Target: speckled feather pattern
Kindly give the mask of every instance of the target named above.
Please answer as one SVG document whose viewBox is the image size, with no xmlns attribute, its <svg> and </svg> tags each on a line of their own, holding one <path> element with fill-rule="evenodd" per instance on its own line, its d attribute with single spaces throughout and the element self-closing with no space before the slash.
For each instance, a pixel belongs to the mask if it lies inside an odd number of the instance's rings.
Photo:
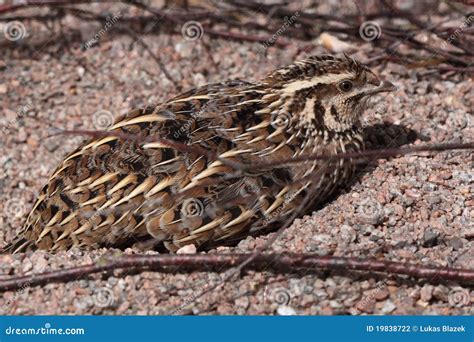
<svg viewBox="0 0 474 342">
<path fill-rule="evenodd" d="M 251 165 L 261 162 L 271 162 L 307 154 L 332 154 L 363 149 L 364 144 L 359 125 L 359 110 L 350 111 L 351 101 L 359 101 L 356 95 L 336 101 L 328 100 L 340 96 L 337 84 L 347 78 L 358 84 L 378 84 L 375 75 L 358 62 L 346 57 L 315 56 L 275 71 L 259 82 L 232 81 L 204 86 L 187 92 L 159 105 L 132 110 L 116 120 L 108 130 L 112 134 L 90 139 L 64 158 L 43 188 L 27 219 L 21 235 L 6 249 L 15 252 L 38 248 L 53 251 L 68 249 L 72 247 L 129 246 L 137 243 L 174 252 L 182 246 L 193 244 L 202 249 L 234 242 L 249 234 L 260 233 L 278 228 L 299 205 L 311 186 L 313 199 L 306 207 L 323 201 L 351 176 L 353 165 L 341 160 L 328 169 L 324 161 L 310 162 L 271 168 L 250 168 L 241 173 L 223 160 Z M 197 147 L 213 153 L 205 155 L 193 151 L 181 151 L 152 137 L 171 140 L 193 147 Z M 308 177 L 316 172 L 321 173 L 317 180 Z M 134 136 L 138 139 L 128 139 L 121 135 Z"/>
</svg>

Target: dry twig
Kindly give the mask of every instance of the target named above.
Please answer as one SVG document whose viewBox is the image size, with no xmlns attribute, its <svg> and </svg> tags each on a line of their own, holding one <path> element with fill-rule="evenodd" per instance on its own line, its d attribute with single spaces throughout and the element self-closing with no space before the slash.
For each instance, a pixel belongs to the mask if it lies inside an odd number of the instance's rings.
<svg viewBox="0 0 474 342">
<path fill-rule="evenodd" d="M 185 272 L 214 271 L 221 271 L 246 262 L 241 271 L 269 271 L 277 273 L 293 273 L 303 270 L 307 272 L 317 272 L 323 270 L 334 270 L 376 272 L 391 275 L 403 275 L 418 278 L 456 281 L 462 283 L 471 284 L 474 280 L 474 270 L 459 269 L 444 267 L 428 266 L 370 259 L 362 259 L 330 256 L 321 256 L 309 254 L 260 254 L 254 257 L 250 254 L 210 254 L 206 255 L 199 254 L 195 255 L 135 255 L 104 258 L 93 264 L 31 275 L 4 277 L 0 280 L 0 291 L 9 291 L 21 288 L 25 286 L 37 286 L 57 282 L 65 282 L 98 273 L 122 269 L 126 269 L 128 273 L 136 271 Z"/>
</svg>

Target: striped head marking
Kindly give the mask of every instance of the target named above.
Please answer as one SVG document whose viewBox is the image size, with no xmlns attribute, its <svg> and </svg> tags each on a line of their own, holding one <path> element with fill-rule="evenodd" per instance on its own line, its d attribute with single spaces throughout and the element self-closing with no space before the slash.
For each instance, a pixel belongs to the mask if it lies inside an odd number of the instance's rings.
<svg viewBox="0 0 474 342">
<path fill-rule="evenodd" d="M 394 85 L 387 81 L 382 82 L 373 72 L 357 61 L 347 56 L 339 58 L 328 55 L 314 56 L 277 70 L 266 77 L 264 81 L 268 86 L 274 89 L 274 94 L 278 95 L 273 103 L 268 104 L 273 110 L 291 115 L 292 126 L 300 129 L 304 128 L 309 134 L 314 135 L 322 131 L 342 132 L 351 129 L 359 124 L 361 115 L 370 96 L 383 92 L 395 90 Z"/>
</svg>

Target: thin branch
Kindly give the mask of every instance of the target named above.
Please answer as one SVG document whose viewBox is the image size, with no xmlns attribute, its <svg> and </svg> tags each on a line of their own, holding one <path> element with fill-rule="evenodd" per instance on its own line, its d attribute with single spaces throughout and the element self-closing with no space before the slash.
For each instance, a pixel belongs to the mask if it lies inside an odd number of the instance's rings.
<svg viewBox="0 0 474 342">
<path fill-rule="evenodd" d="M 122 25 L 122 26 L 134 40 L 140 44 L 149 54 L 152 58 L 158 65 L 160 69 L 168 80 L 172 83 L 177 91 L 181 91 L 181 85 L 171 76 L 163 62 L 161 60 L 151 49 L 143 40 L 141 37 L 140 37 L 131 29 Z"/>
<path fill-rule="evenodd" d="M 234 161 L 227 158 L 219 158 L 216 154 L 194 145 L 189 145 L 169 139 L 153 136 L 144 137 L 116 131 L 73 130 L 57 130 L 58 132 L 51 135 L 60 134 L 83 135 L 97 138 L 101 137 L 114 136 L 126 140 L 131 140 L 138 143 L 153 142 L 158 142 L 182 152 L 195 153 L 206 156 L 211 159 L 216 159 L 238 170 L 243 171 L 274 167 L 311 161 L 322 160 L 326 161 L 349 160 L 359 158 L 364 158 L 366 163 L 369 160 L 382 159 L 419 152 L 438 152 L 454 150 L 467 150 L 474 149 L 474 142 L 460 143 L 429 144 L 397 148 L 388 148 L 368 150 L 357 152 L 350 152 L 334 154 L 309 154 L 276 161 L 255 163 L 249 164 Z"/>
<path fill-rule="evenodd" d="M 409 276 L 414 278 L 425 279 L 449 280 L 471 285 L 474 281 L 474 270 L 432 266 L 426 266 L 381 260 L 328 256 L 322 256 L 311 254 L 260 254 L 256 256 L 252 254 L 216 254 L 174 255 L 165 254 L 163 255 L 136 255 L 102 258 L 92 264 L 47 272 L 22 276 L 12 276 L 0 278 L 0 292 L 15 290 L 26 286 L 38 286 L 55 282 L 67 282 L 89 275 L 121 269 L 125 269 L 129 272 L 143 271 L 172 272 L 186 272 L 221 271 L 243 263 L 250 259 L 241 270 L 246 271 L 268 271 L 276 273 L 294 273 L 302 270 L 316 272 L 323 270 L 337 270 L 374 272 L 386 274 Z"/>
<path fill-rule="evenodd" d="M 359 152 L 350 152 L 331 155 L 310 154 L 286 159 L 279 160 L 275 162 L 262 162 L 253 164 L 247 167 L 254 168 L 266 168 L 299 163 L 303 162 L 319 160 L 332 160 L 364 158 L 366 163 L 367 160 L 384 159 L 397 156 L 419 152 L 437 152 L 455 150 L 465 150 L 474 149 L 474 142 L 470 142 L 468 143 L 454 143 L 438 144 L 422 145 L 399 148 L 378 149 Z"/>
<path fill-rule="evenodd" d="M 135 7 L 150 15 L 123 16 L 117 31 L 129 33 L 124 27 L 133 27 L 137 33 L 155 33 L 161 30 L 174 33 L 179 32 L 182 25 L 191 20 L 199 21 L 202 25 L 205 33 L 212 37 L 261 43 L 273 41 L 273 46 L 285 49 L 294 39 L 312 41 L 323 32 L 343 33 L 359 40 L 359 28 L 362 19 L 360 9 L 358 14 L 340 16 L 319 14 L 304 10 L 299 11 L 294 25 L 287 25 L 286 20 L 297 13 L 285 4 L 267 4 L 256 1 L 230 0 L 223 6 L 215 4 L 213 11 L 194 8 L 183 11 L 174 11 L 164 10 L 136 0 L 81 0 L 77 1 L 67 0 L 52 0 L 34 1 L 30 0 L 17 4 L 0 5 L 0 15 L 11 14 L 23 9 L 39 7 L 72 11 L 86 11 L 74 6 L 92 3 L 119 3 Z M 416 13 L 407 13 L 387 4 L 376 13 L 363 13 L 364 20 L 384 19 L 381 36 L 372 42 L 371 48 L 382 49 L 382 56 L 377 56 L 375 60 L 381 59 L 407 65 L 417 65 L 421 57 L 426 59 L 433 55 L 442 56 L 441 60 L 455 68 L 438 68 L 439 72 L 458 73 L 472 72 L 471 61 L 473 55 L 472 44 L 472 29 L 468 27 L 447 27 L 444 20 L 431 25 L 425 24 Z M 448 49 L 439 49 L 432 40 L 420 41 L 414 38 L 422 31 L 437 35 L 441 39 L 463 50 L 462 52 L 453 52 Z M 389 59 L 396 52 L 391 52 L 403 42 L 418 51 L 425 51 L 429 56 L 404 56 L 400 58 Z M 61 11 L 54 15 L 38 16 L 15 16 L 24 20 L 48 21 L 62 18 Z M 393 23 L 392 19 L 406 19 L 413 24 L 414 28 L 403 28 Z M 80 20 L 88 20 L 104 21 L 105 14 L 91 13 Z M 266 25 L 258 24 L 254 19 L 255 14 L 266 15 Z M 13 20 L 14 16 L 0 18 L 0 21 Z M 262 31 L 270 34 L 265 35 L 253 34 L 254 31 Z M 429 65 L 421 64 L 416 67 L 429 68 Z M 455 33 L 456 39 L 447 39 Z M 287 37 L 287 41 L 281 40 L 282 36 Z M 221 29 L 222 24 L 228 29 Z M 157 61 L 161 69 L 164 67 Z M 153 59 L 157 60 L 151 52 Z"/>
</svg>

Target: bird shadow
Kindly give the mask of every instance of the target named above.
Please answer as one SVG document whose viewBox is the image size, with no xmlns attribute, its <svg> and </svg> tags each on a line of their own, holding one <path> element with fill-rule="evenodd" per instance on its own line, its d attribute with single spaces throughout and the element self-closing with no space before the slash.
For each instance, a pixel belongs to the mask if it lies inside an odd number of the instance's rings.
<svg viewBox="0 0 474 342">
<path fill-rule="evenodd" d="M 386 149 L 400 148 L 405 145 L 410 144 L 419 139 L 423 141 L 429 141 L 428 137 L 422 135 L 417 131 L 402 125 L 385 122 L 367 126 L 363 128 L 363 134 L 366 145 L 366 150 L 380 150 L 381 154 Z M 348 181 L 344 187 L 341 187 L 323 203 L 315 206 L 311 209 L 317 210 L 327 205 L 337 199 L 341 194 L 350 192 L 354 185 L 358 183 L 363 176 L 372 172 L 378 167 L 377 159 L 367 160 L 367 163 L 358 164 L 352 178 Z M 389 160 L 395 157 L 384 158 L 386 157 L 380 158 Z"/>
</svg>

